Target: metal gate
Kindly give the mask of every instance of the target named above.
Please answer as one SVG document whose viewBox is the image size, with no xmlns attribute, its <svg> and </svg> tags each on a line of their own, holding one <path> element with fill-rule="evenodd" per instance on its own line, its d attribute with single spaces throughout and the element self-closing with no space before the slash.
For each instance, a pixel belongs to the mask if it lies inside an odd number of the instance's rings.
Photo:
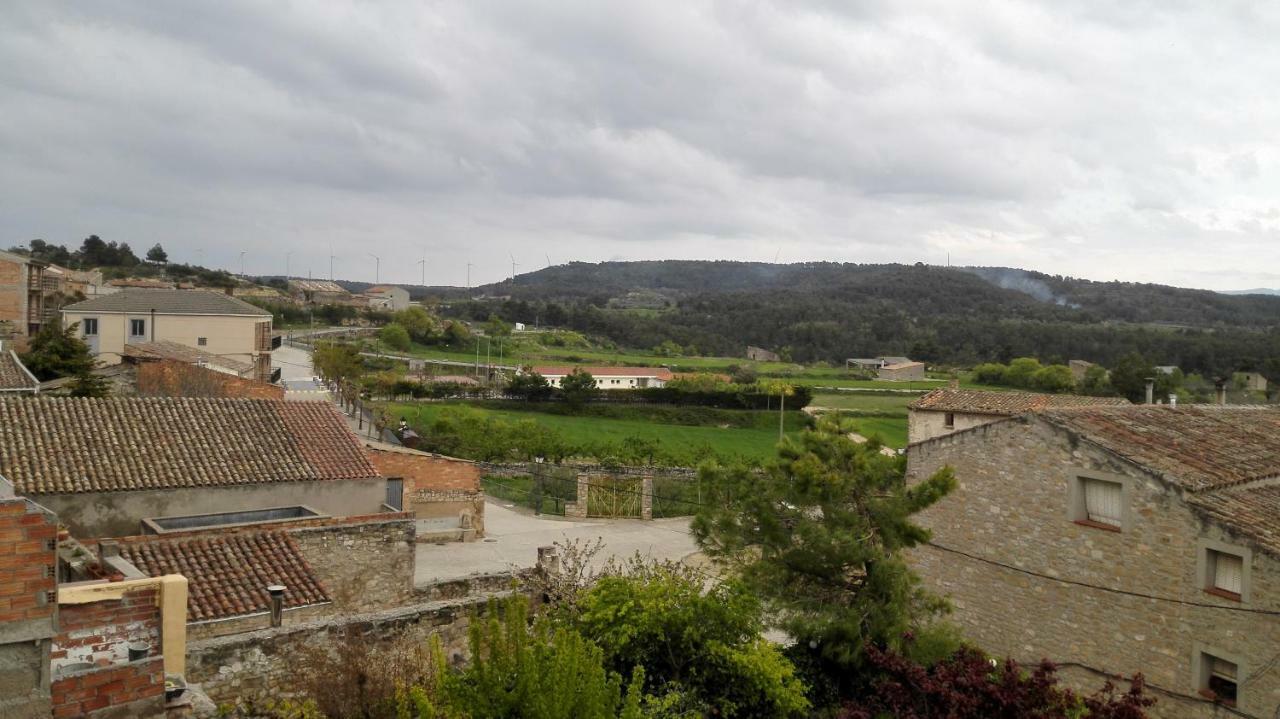
<svg viewBox="0 0 1280 719">
<path fill-rule="evenodd" d="M 587 515 L 593 517 L 618 518 L 637 518 L 641 516 L 641 498 L 642 482 L 639 477 L 620 477 L 600 475 L 591 475 L 588 492 Z"/>
<path fill-rule="evenodd" d="M 403 511 L 403 480 L 399 478 L 388 478 L 386 481 L 386 499 L 385 504 L 399 511 Z"/>
</svg>

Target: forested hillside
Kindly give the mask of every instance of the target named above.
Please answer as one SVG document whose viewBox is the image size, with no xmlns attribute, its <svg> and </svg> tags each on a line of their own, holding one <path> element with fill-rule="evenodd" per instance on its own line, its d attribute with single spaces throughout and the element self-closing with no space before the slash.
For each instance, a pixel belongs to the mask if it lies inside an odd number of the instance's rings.
<svg viewBox="0 0 1280 719">
<path fill-rule="evenodd" d="M 1078 358 L 1109 364 L 1128 352 L 1139 352 L 1158 364 L 1172 364 L 1207 374 L 1258 368 L 1280 380 L 1280 297 L 1256 295 L 1237 296 L 1150 284 L 1088 281 L 1003 268 L 948 268 L 924 266 L 811 263 L 791 265 L 727 262 L 662 261 L 594 264 L 578 263 L 549 268 L 479 289 L 489 295 L 510 296 L 508 302 L 455 305 L 454 311 L 476 316 L 493 311 L 509 321 L 539 322 L 600 334 L 629 347 L 651 347 L 669 339 L 696 352 L 739 356 L 747 344 L 788 351 L 795 361 L 843 361 L 846 357 L 903 354 L 935 362 L 966 364 L 1031 355 L 1050 362 Z M 642 294 L 653 310 L 618 309 L 629 295 Z"/>
</svg>

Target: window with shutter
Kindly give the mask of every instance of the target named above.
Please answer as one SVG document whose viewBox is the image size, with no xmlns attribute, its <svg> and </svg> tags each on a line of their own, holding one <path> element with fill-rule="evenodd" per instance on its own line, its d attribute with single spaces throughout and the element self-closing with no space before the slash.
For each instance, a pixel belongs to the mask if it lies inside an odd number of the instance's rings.
<svg viewBox="0 0 1280 719">
<path fill-rule="evenodd" d="M 1213 586 L 1218 589 L 1238 595 L 1242 593 L 1242 585 L 1243 561 L 1241 557 L 1221 552 L 1212 551 L 1214 569 Z"/>
<path fill-rule="evenodd" d="M 1122 506 L 1123 494 L 1122 487 L 1119 483 L 1093 479 L 1083 479 L 1086 518 L 1090 521 L 1119 528 L 1122 523 Z"/>
<path fill-rule="evenodd" d="M 1238 694 L 1238 667 L 1236 663 L 1205 653 L 1201 655 L 1203 678 L 1200 690 L 1201 694 L 1230 706 L 1235 706 Z"/>
</svg>

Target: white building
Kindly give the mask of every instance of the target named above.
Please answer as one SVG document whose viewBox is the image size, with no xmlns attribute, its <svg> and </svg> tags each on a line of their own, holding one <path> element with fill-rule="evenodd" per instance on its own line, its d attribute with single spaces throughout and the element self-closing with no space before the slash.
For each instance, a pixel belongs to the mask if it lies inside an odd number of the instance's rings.
<svg viewBox="0 0 1280 719">
<path fill-rule="evenodd" d="M 410 293 L 402 287 L 387 285 L 376 285 L 367 289 L 363 294 L 373 297 L 385 299 L 390 304 L 381 305 L 393 311 L 400 311 L 408 308 L 410 303 Z"/>
<path fill-rule="evenodd" d="M 634 367 L 545 366 L 533 368 L 533 372 L 541 375 L 554 387 L 559 387 L 563 378 L 576 371 L 588 372 L 596 381 L 597 388 L 605 390 L 614 389 L 631 389 L 653 387 L 662 387 L 674 377 L 671 371 L 665 368 Z"/>
</svg>

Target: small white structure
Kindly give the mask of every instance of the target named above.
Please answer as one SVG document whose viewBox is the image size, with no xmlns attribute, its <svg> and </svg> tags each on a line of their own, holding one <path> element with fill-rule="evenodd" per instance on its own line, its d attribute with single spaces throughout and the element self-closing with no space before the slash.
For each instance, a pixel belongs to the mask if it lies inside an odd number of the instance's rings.
<svg viewBox="0 0 1280 719">
<path fill-rule="evenodd" d="M 575 371 L 587 372 L 594 378 L 598 389 L 631 389 L 653 387 L 662 387 L 673 378 L 672 372 L 665 368 L 635 367 L 547 366 L 533 368 L 533 372 L 542 375 L 552 387 L 559 387 L 562 379 Z"/>
<path fill-rule="evenodd" d="M 514 331 L 526 331 L 526 326 L 524 323 L 516 322 L 514 325 Z"/>
<path fill-rule="evenodd" d="M 369 288 L 363 293 L 373 298 L 379 298 L 385 301 L 375 305 L 372 301 L 370 305 L 395 311 L 400 311 L 408 308 L 410 303 L 410 293 L 402 287 L 389 285 L 376 285 Z"/>
</svg>

